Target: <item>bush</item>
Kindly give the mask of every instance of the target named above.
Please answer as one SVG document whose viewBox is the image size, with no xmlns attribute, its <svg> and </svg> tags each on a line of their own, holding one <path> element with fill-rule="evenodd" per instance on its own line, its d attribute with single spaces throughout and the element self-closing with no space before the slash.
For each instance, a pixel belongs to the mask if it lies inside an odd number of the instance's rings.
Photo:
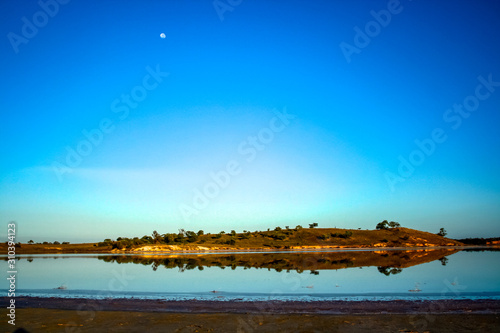
<svg viewBox="0 0 500 333">
<path fill-rule="evenodd" d="M 347 239 L 350 238 L 352 236 L 352 232 L 348 230 L 344 233 L 344 234 L 339 237 Z"/>
<path fill-rule="evenodd" d="M 348 230 L 346 231 L 344 231 L 346 232 L 342 234 L 338 233 L 331 233 L 331 237 L 334 237 L 347 239 L 351 237 L 352 236 L 352 232 Z"/>
<path fill-rule="evenodd" d="M 152 244 L 153 242 L 153 238 L 150 236 L 144 235 L 146 236 L 144 236 L 140 239 L 142 240 L 144 244 Z"/>
<path fill-rule="evenodd" d="M 245 233 L 243 234 L 242 234 L 239 236 L 241 240 L 242 239 L 248 239 L 250 238 L 250 234 L 246 233 Z"/>
<path fill-rule="evenodd" d="M 167 233 L 163 235 L 163 242 L 167 244 L 175 243 L 176 234 L 171 233 Z"/>
<path fill-rule="evenodd" d="M 193 243 L 191 242 L 196 242 L 198 240 L 198 236 L 195 232 L 191 231 L 187 231 L 186 233 L 187 239 L 188 237 L 187 241 Z"/>
<path fill-rule="evenodd" d="M 274 232 L 267 236 L 274 239 L 283 240 L 286 238 L 286 235 L 281 232 Z"/>
<path fill-rule="evenodd" d="M 279 240 L 283 240 L 286 239 L 286 235 L 282 234 L 277 234 L 275 238 Z"/>
</svg>

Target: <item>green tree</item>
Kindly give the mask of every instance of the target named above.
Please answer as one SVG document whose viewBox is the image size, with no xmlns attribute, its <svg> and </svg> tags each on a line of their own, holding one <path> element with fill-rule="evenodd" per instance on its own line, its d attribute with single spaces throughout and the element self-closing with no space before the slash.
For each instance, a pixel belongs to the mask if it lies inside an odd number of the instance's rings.
<svg viewBox="0 0 500 333">
<path fill-rule="evenodd" d="M 376 229 L 379 230 L 385 230 L 389 228 L 389 224 L 387 220 L 385 220 L 381 222 L 376 225 Z"/>
<path fill-rule="evenodd" d="M 186 233 L 187 239 L 188 237 L 188 242 L 196 242 L 198 240 L 198 236 L 195 232 L 191 231 L 187 231 Z"/>
<path fill-rule="evenodd" d="M 395 228 L 400 227 L 400 224 L 397 222 L 392 221 L 388 223 L 389 227 L 391 228 Z"/>
<path fill-rule="evenodd" d="M 28 243 L 29 244 L 34 244 L 34 241 L 33 240 L 29 240 Z"/>
<path fill-rule="evenodd" d="M 154 230 L 152 234 L 152 235 L 151 239 L 152 238 L 154 243 L 161 243 L 161 242 L 163 239 L 159 233 L 155 230 Z"/>
<path fill-rule="evenodd" d="M 184 233 L 180 232 L 179 232 L 176 237 L 175 239 L 175 243 L 176 242 L 184 243 L 185 241 L 185 237 Z"/>
<path fill-rule="evenodd" d="M 309 224 L 309 228 L 313 228 L 318 226 L 318 223 L 311 223 L 313 224 Z"/>
<path fill-rule="evenodd" d="M 436 234 L 443 237 L 447 235 L 447 233 L 445 229 L 444 228 L 440 228 L 439 232 Z"/>
<path fill-rule="evenodd" d="M 175 242 L 175 239 L 176 235 L 172 233 L 167 233 L 163 235 L 163 242 L 167 244 L 170 244 Z"/>
<path fill-rule="evenodd" d="M 198 236 L 200 236 L 204 235 L 204 231 L 203 230 L 199 230 L 197 233 Z"/>
</svg>

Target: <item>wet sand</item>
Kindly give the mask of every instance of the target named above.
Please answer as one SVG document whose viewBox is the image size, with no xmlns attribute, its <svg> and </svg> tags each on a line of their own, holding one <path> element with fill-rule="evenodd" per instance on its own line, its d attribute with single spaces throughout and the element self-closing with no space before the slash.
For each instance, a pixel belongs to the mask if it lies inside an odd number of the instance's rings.
<svg viewBox="0 0 500 333">
<path fill-rule="evenodd" d="M 175 301 L 124 299 L 110 299 L 104 300 L 39 298 L 17 297 L 16 302 L 16 328 L 22 327 L 31 332 L 274 332 L 460 332 L 498 332 L 500 328 L 500 300 L 388 301 L 316 301 L 312 302 L 284 301 L 231 302 L 227 301 Z M 0 326 L 7 332 L 14 332 L 13 328 L 4 317 Z M 8 298 L 0 298 L 1 306 L 5 308 Z"/>
</svg>

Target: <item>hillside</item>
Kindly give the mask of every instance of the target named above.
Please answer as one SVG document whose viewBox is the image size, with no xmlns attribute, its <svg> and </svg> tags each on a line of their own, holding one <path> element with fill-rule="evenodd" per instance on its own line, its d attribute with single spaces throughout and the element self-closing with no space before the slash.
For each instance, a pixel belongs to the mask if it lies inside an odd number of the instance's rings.
<svg viewBox="0 0 500 333">
<path fill-rule="evenodd" d="M 230 250 L 251 250 L 292 249 L 349 248 L 422 247 L 447 246 L 463 246 L 463 243 L 434 234 L 402 227 L 383 230 L 363 230 L 328 228 L 305 228 L 283 229 L 277 228 L 271 231 L 261 231 L 226 234 L 222 232 L 217 234 L 205 234 L 188 231 L 183 234 L 154 234 L 155 238 L 148 236 L 129 238 L 108 239 L 102 242 L 86 244 L 22 244 L 16 247 L 16 253 L 20 254 L 49 253 L 83 253 L 128 252 L 166 252 L 189 251 Z M 5 242 L 0 247 L 6 247 Z"/>
<path fill-rule="evenodd" d="M 210 234 L 184 239 L 180 243 L 166 244 L 150 244 L 139 246 L 121 244 L 117 242 L 114 246 L 116 250 L 149 251 L 163 251 L 189 249 L 228 249 L 304 249 L 327 248 L 346 248 L 350 247 L 361 248 L 412 247 L 459 246 L 464 245 L 457 241 L 426 232 L 401 227 L 384 230 L 360 230 L 329 228 L 287 229 L 267 231 L 226 234 Z"/>
</svg>

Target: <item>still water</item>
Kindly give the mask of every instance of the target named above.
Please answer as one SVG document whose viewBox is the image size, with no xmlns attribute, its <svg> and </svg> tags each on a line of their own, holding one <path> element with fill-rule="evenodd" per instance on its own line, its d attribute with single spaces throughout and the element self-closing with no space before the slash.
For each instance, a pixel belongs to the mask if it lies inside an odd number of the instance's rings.
<svg viewBox="0 0 500 333">
<path fill-rule="evenodd" d="M 187 299 L 252 300 L 285 299 L 289 300 L 386 299 L 436 299 L 441 298 L 468 299 L 487 298 L 500 299 L 500 251 L 463 251 L 442 249 L 421 251 L 335 251 L 308 253 L 300 252 L 270 253 L 194 254 L 144 256 L 136 255 L 30 255 L 18 256 L 17 296 L 59 297 L 114 298 Z"/>
</svg>

